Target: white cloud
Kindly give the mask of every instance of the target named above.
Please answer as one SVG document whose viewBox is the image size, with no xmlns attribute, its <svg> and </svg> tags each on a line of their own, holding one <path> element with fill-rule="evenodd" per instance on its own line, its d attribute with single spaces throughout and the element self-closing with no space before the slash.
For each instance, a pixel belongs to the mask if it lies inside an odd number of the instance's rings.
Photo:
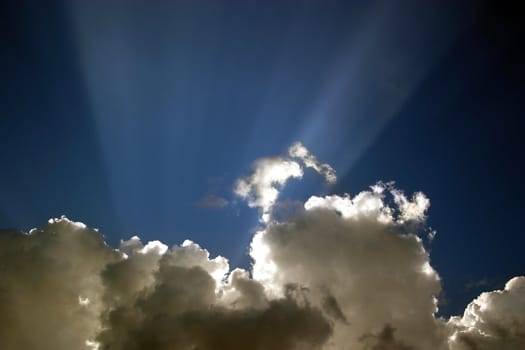
<svg viewBox="0 0 525 350">
<path fill-rule="evenodd" d="M 297 158 L 301 160 L 307 168 L 311 168 L 320 174 L 324 176 L 326 181 L 329 183 L 335 183 L 337 178 L 335 171 L 329 164 L 324 163 L 320 163 L 317 159 L 303 144 L 299 142 L 295 142 L 288 150 L 289 156 L 293 158 Z"/>
<path fill-rule="evenodd" d="M 166 253 L 168 249 L 168 246 L 157 240 L 153 241 L 150 241 L 138 252 L 143 254 L 154 253 L 160 255 L 162 255 Z"/>
<path fill-rule="evenodd" d="M 270 222 L 272 208 L 278 198 L 281 189 L 290 178 L 302 178 L 303 174 L 303 167 L 296 161 L 290 158 L 299 159 L 307 168 L 311 168 L 325 177 L 326 182 L 332 183 L 336 181 L 335 171 L 330 165 L 319 163 L 315 156 L 310 153 L 308 149 L 298 142 L 295 142 L 289 149 L 289 156 L 292 158 L 282 157 L 273 157 L 263 158 L 256 160 L 253 166 L 253 172 L 248 176 L 242 177 L 236 181 L 234 190 L 235 194 L 247 200 L 249 207 L 256 207 L 261 209 L 261 221 L 265 223 Z"/>
<path fill-rule="evenodd" d="M 279 195 L 279 188 L 285 184 L 289 178 L 300 178 L 304 175 L 301 167 L 297 162 L 281 158 L 264 158 L 256 161 L 254 165 L 254 171 L 250 176 L 238 179 L 234 190 L 237 195 L 248 200 L 249 207 L 259 207 L 262 211 L 262 222 L 269 222 L 271 208 L 275 203 Z"/>
<path fill-rule="evenodd" d="M 304 205 L 306 210 L 319 209 L 329 209 L 334 210 L 344 218 L 358 220 L 366 218 L 386 223 L 392 222 L 392 212 L 391 208 L 385 205 L 383 201 L 383 194 L 369 191 L 363 191 L 354 198 L 352 200 L 349 195 L 340 196 L 336 195 L 332 195 L 323 197 L 311 196 Z"/>
<path fill-rule="evenodd" d="M 431 265 L 429 257 L 420 238 L 412 233 L 406 233 L 406 228 L 399 223 L 400 209 L 388 207 L 383 198 L 384 194 L 377 191 L 363 191 L 353 199 L 348 196 L 311 197 L 306 203 L 303 213 L 285 222 L 273 221 L 255 235 L 251 247 L 251 255 L 255 262 L 253 268 L 254 278 L 262 283 L 270 296 L 281 297 L 286 285 L 300 285 L 308 290 L 308 300 L 314 305 L 323 309 L 334 324 L 334 334 L 331 345 L 327 345 L 326 349 L 340 349 L 344 346 L 353 349 L 366 349 L 362 339 L 366 334 L 381 334 L 387 325 L 395 330 L 396 342 L 419 349 L 446 349 L 445 325 L 434 317 L 437 310 L 436 297 L 441 291 L 440 278 Z M 329 317 L 335 313 L 326 310 L 326 300 L 331 300 L 336 307 L 339 317 Z"/>
<path fill-rule="evenodd" d="M 468 305 L 462 317 L 452 317 L 448 324 L 452 333 L 449 339 L 451 350 L 489 350 L 525 349 L 525 277 L 514 277 L 506 283 L 504 290 L 483 293 Z"/>
<path fill-rule="evenodd" d="M 402 223 L 410 221 L 420 222 L 426 220 L 426 213 L 430 205 L 430 201 L 422 192 L 418 192 L 414 193 L 411 200 L 406 197 L 402 191 L 395 189 L 391 189 L 391 192 L 394 197 L 394 200 L 398 206 L 401 214 L 398 220 Z"/>
</svg>

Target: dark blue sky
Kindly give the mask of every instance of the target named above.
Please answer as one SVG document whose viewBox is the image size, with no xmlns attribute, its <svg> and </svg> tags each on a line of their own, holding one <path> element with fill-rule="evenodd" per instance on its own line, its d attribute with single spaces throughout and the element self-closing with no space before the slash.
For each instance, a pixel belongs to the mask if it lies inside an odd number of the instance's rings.
<svg viewBox="0 0 525 350">
<path fill-rule="evenodd" d="M 501 287 L 510 277 L 524 273 L 525 261 L 522 216 L 523 184 L 522 158 L 525 104 L 521 12 L 509 6 L 493 7 L 479 1 L 383 1 L 361 2 L 342 1 L 76 1 L 16 1 L 2 5 L 0 156 L 0 226 L 27 230 L 61 214 L 101 229 L 111 244 L 138 233 L 144 240 L 159 239 L 171 245 L 190 238 L 213 252 L 230 258 L 233 266 L 248 263 L 245 253 L 257 221 L 257 213 L 232 198 L 232 185 L 237 177 L 247 172 L 256 157 L 281 154 L 293 141 L 300 140 L 322 161 L 331 164 L 339 174 L 339 182 L 328 190 L 314 174 L 296 183 L 283 194 L 300 200 L 326 191 L 355 194 L 378 180 L 394 180 L 405 192 L 424 191 L 432 201 L 428 222 L 439 233 L 430 247 L 433 264 L 442 276 L 447 303 L 442 306 L 445 313 L 457 313 L 480 291 Z M 211 193 L 230 201 L 225 208 L 207 208 L 198 202 Z M 485 279 L 481 286 L 468 287 Z"/>
</svg>

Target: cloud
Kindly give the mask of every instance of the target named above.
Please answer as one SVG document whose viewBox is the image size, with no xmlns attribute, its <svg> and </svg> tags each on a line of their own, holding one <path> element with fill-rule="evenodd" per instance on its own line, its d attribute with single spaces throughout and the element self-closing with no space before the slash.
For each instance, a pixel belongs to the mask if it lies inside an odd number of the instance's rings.
<svg viewBox="0 0 525 350">
<path fill-rule="evenodd" d="M 5 230 L 0 235 L 0 349 L 54 350 L 59 349 L 139 350 L 195 349 L 204 350 L 254 349 L 259 350 L 406 350 L 419 349 L 442 350 L 516 350 L 525 348 L 525 277 L 512 278 L 503 290 L 483 293 L 468 305 L 463 315 L 445 319 L 436 316 L 438 296 L 441 292 L 441 280 L 420 237 L 429 231 L 425 224 L 430 201 L 422 192 L 407 197 L 391 183 L 379 183 L 353 196 L 347 194 L 310 197 L 306 202 L 278 202 L 279 190 L 289 178 L 299 178 L 303 170 L 299 163 L 287 158 L 276 157 L 256 161 L 253 173 L 237 181 L 237 188 L 250 205 L 268 214 L 262 227 L 254 234 L 250 247 L 253 263 L 251 271 L 230 267 L 227 259 L 221 256 L 211 257 L 208 251 L 192 241 L 169 247 L 158 241 L 144 243 L 136 236 L 122 242 L 117 250 L 108 246 L 99 232 L 64 217 L 51 220 L 40 229 L 34 229 L 27 233 Z M 308 153 L 302 157 L 316 164 L 317 160 Z M 285 216 L 274 212 L 285 210 Z"/>
<path fill-rule="evenodd" d="M 238 269 L 229 273 L 228 261 L 222 257 L 210 258 L 209 253 L 193 242 L 186 241 L 169 249 L 157 240 L 144 245 L 137 236 L 122 242 L 119 250 L 109 247 L 97 231 L 63 217 L 29 233 L 2 231 L 0 238 L 0 348 L 5 349 L 185 349 L 318 349 L 331 335 L 331 325 L 321 310 L 287 293 L 281 298 L 268 299 L 260 283 L 250 278 L 248 272 Z"/>
<path fill-rule="evenodd" d="M 84 349 L 86 340 L 95 339 L 99 330 L 98 318 L 104 307 L 99 297 L 104 291 L 100 275 L 107 265 L 120 259 L 120 254 L 107 247 L 98 231 L 86 228 L 83 224 L 72 222 L 64 218 L 51 221 L 41 229 L 33 229 L 29 234 L 13 231 L 2 231 L 0 237 L 0 349 Z"/>
<path fill-rule="evenodd" d="M 360 342 L 364 343 L 365 349 L 370 350 L 414 350 L 414 348 L 406 345 L 396 339 L 394 335 L 395 331 L 396 330 L 387 324 L 382 331 L 377 334 L 366 334 L 361 337 Z"/>
<path fill-rule="evenodd" d="M 208 194 L 195 203 L 200 207 L 205 208 L 222 208 L 226 207 L 229 203 L 230 202 L 226 199 L 217 195 L 213 194 Z"/>
<path fill-rule="evenodd" d="M 301 142 L 296 142 L 289 148 L 288 152 L 289 156 L 293 158 L 297 158 L 301 160 L 307 168 L 311 168 L 320 174 L 324 176 L 326 181 L 329 183 L 335 183 L 337 178 L 336 177 L 335 170 L 328 164 L 324 163 L 320 163 L 317 159 Z"/>
<path fill-rule="evenodd" d="M 468 305 L 462 317 L 453 317 L 449 320 L 448 324 L 452 331 L 452 336 L 450 337 L 451 349 L 458 350 L 490 350 L 494 349 L 509 350 L 525 348 L 525 277 L 515 277 L 506 283 L 504 290 L 499 290 L 483 293 Z"/>
<path fill-rule="evenodd" d="M 247 200 L 250 207 L 256 207 L 262 209 L 262 214 L 261 218 L 263 222 L 268 222 L 270 218 L 270 212 L 279 195 L 279 188 L 283 186 L 291 178 L 301 178 L 303 175 L 303 169 L 297 162 L 278 157 L 276 158 L 265 158 L 257 160 L 254 165 L 254 170 L 252 174 L 246 177 L 241 178 L 236 182 L 234 192 L 239 196 Z"/>
<path fill-rule="evenodd" d="M 465 284 L 465 290 L 471 290 L 477 288 L 490 286 L 490 282 L 489 279 L 485 278 L 482 278 L 478 280 L 471 280 Z"/>
<path fill-rule="evenodd" d="M 290 178 L 302 178 L 304 170 L 302 166 L 296 161 L 291 158 L 298 158 L 307 168 L 311 168 L 325 177 L 327 182 L 332 183 L 336 181 L 335 172 L 332 167 L 327 164 L 321 164 L 317 160 L 301 143 L 296 142 L 289 148 L 288 152 L 290 157 L 270 157 L 258 159 L 254 162 L 252 174 L 239 178 L 236 182 L 234 189 L 235 194 L 246 200 L 249 206 L 261 209 L 261 221 L 266 223 L 270 221 L 272 208 L 278 198 L 281 189 Z"/>
<path fill-rule="evenodd" d="M 398 207 L 400 211 L 400 215 L 398 220 L 402 223 L 410 221 L 423 221 L 426 217 L 426 213 L 430 205 L 430 201 L 422 192 L 418 192 L 414 193 L 411 200 L 406 197 L 402 191 L 392 188 L 391 192 L 394 197 L 394 200 Z"/>
<path fill-rule="evenodd" d="M 446 349 L 445 325 L 435 317 L 437 298 L 441 290 L 440 277 L 430 264 L 430 258 L 420 238 L 400 223 L 403 213 L 399 207 L 389 207 L 386 200 L 387 192 L 370 190 L 361 192 L 352 199 L 349 195 L 341 196 L 312 197 L 306 202 L 302 213 L 284 222 L 273 221 L 255 235 L 251 245 L 251 255 L 254 261 L 253 276 L 265 286 L 268 296 L 281 297 L 284 286 L 291 284 L 303 286 L 309 290 L 309 302 L 322 309 L 335 326 L 331 344 L 327 344 L 327 349 L 341 349 L 343 344 L 350 349 L 366 349 L 365 345 L 361 340 L 365 335 L 380 334 L 387 323 L 396 330 L 396 343 L 423 349 Z M 377 349 L 384 349 L 383 345 L 378 345 Z"/>
</svg>

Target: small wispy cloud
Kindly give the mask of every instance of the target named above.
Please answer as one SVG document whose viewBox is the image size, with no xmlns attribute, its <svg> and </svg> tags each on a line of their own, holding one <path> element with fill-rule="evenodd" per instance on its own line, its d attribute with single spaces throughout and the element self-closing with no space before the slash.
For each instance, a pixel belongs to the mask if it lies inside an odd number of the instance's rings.
<svg viewBox="0 0 525 350">
<path fill-rule="evenodd" d="M 289 147 L 287 156 L 271 157 L 260 158 L 255 161 L 252 172 L 250 175 L 239 178 L 236 182 L 234 190 L 235 194 L 246 200 L 250 207 L 258 207 L 261 211 L 261 222 L 269 222 L 271 217 L 272 208 L 277 201 L 281 189 L 287 182 L 290 178 L 301 179 L 304 173 L 304 167 L 312 169 L 324 177 L 326 182 L 333 184 L 336 180 L 335 170 L 328 164 L 320 163 L 314 155 L 300 142 L 296 142 Z"/>
<path fill-rule="evenodd" d="M 465 290 L 469 291 L 470 290 L 483 287 L 486 287 L 490 285 L 490 281 L 486 278 L 482 278 L 478 280 L 472 280 L 468 281 L 465 285 Z"/>
<path fill-rule="evenodd" d="M 226 198 L 219 196 L 215 194 L 208 194 L 196 202 L 196 206 L 203 208 L 222 208 L 226 207 L 229 203 L 229 202 Z"/>
</svg>

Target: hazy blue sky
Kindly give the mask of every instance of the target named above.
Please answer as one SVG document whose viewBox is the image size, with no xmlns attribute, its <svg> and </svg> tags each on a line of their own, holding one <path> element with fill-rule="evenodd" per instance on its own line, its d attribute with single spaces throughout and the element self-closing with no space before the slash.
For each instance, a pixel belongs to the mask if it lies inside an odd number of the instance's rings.
<svg viewBox="0 0 525 350">
<path fill-rule="evenodd" d="M 76 1 L 16 1 L 2 9 L 0 149 L 0 227 L 28 230 L 62 214 L 100 229 L 112 245 L 137 233 L 145 240 L 158 239 L 173 245 L 189 237 L 214 253 L 229 257 L 232 266 L 248 264 L 247 248 L 258 222 L 258 213 L 233 195 L 234 180 L 249 171 L 253 161 L 259 157 L 282 154 L 293 141 L 301 141 L 322 161 L 334 166 L 340 181 L 328 188 L 316 174 L 307 174 L 302 181 L 292 181 L 280 198 L 304 200 L 313 194 L 360 192 L 379 180 L 393 181 L 408 193 L 422 190 L 430 199 L 429 224 L 438 234 L 430 246 L 432 263 L 442 276 L 446 302 L 441 306 L 445 313 L 457 313 L 481 290 L 500 288 L 510 277 L 524 273 L 525 263 L 523 225 L 523 116 L 525 112 L 523 34 L 519 13 L 510 8 L 494 8 L 477 1 L 260 1 Z"/>
</svg>

